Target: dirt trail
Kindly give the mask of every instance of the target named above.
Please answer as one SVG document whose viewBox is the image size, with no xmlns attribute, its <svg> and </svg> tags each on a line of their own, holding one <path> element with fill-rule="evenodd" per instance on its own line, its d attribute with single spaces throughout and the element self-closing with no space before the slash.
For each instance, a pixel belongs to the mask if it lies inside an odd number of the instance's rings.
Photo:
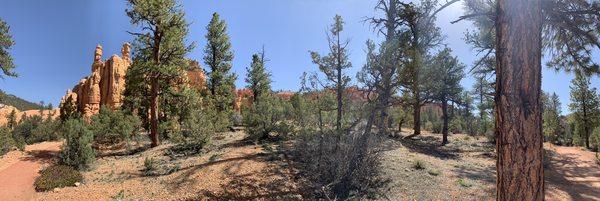
<svg viewBox="0 0 600 201">
<path fill-rule="evenodd" d="M 25 152 L 17 151 L 13 151 L 8 153 L 0 159 L 0 200 L 31 200 L 35 194 L 35 190 L 33 184 L 38 175 L 39 170 L 51 160 L 58 152 L 60 148 L 61 142 L 44 142 L 27 146 Z"/>
<path fill-rule="evenodd" d="M 595 156 L 593 152 L 583 150 L 579 147 L 571 147 L 553 146 L 549 150 L 554 151 L 550 167 L 546 171 L 546 178 L 548 186 L 546 193 L 546 200 L 600 200 L 600 166 L 595 163 Z"/>
</svg>

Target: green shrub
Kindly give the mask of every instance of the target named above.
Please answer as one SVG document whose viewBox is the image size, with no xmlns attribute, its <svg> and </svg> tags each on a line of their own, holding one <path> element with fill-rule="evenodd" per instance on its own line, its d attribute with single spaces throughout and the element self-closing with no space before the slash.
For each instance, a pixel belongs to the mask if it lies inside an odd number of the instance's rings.
<svg viewBox="0 0 600 201">
<path fill-rule="evenodd" d="M 428 121 L 423 125 L 423 129 L 429 131 L 433 131 L 434 126 L 432 122 Z"/>
<path fill-rule="evenodd" d="M 435 176 L 437 176 L 441 174 L 441 171 L 435 169 L 431 169 L 427 171 L 430 175 Z"/>
<path fill-rule="evenodd" d="M 485 134 L 485 136 L 488 142 L 493 143 L 495 143 L 496 137 L 496 133 L 494 131 L 490 130 L 491 131 L 487 131 Z"/>
<path fill-rule="evenodd" d="M 87 127 L 86 123 L 81 119 L 68 119 L 62 126 L 61 131 L 64 135 L 66 140 L 65 144 L 62 146 L 60 156 L 61 161 L 63 164 L 71 166 L 79 170 L 85 169 L 89 168 L 89 166 L 95 159 L 95 155 L 94 151 L 91 146 L 91 143 L 93 139 L 93 134 Z"/>
<path fill-rule="evenodd" d="M 464 179 L 459 179 L 457 182 L 463 187 L 468 188 L 473 186 L 473 183 L 468 181 Z"/>
<path fill-rule="evenodd" d="M 239 114 L 235 113 L 231 115 L 231 121 L 234 126 L 242 126 L 243 124 L 243 116 Z"/>
<path fill-rule="evenodd" d="M 4 127 L 0 127 L 0 156 L 3 155 L 8 152 L 14 147 L 16 146 L 15 142 L 12 137 L 10 133 L 9 128 L 2 126 Z"/>
<path fill-rule="evenodd" d="M 441 133 L 443 128 L 443 123 L 440 121 L 434 121 L 433 123 L 433 127 L 432 132 L 435 133 Z"/>
<path fill-rule="evenodd" d="M 463 125 L 465 124 L 462 118 L 460 116 L 452 119 L 449 124 L 449 131 L 453 133 L 463 133 Z"/>
<path fill-rule="evenodd" d="M 426 169 L 425 161 L 424 163 L 422 160 L 418 160 L 418 159 L 414 161 L 413 162 L 412 167 L 417 170 L 421 170 Z"/>
<path fill-rule="evenodd" d="M 590 137 L 590 145 L 592 149 L 596 151 L 600 151 L 600 127 L 598 127 L 594 129 L 593 132 Z"/>
<path fill-rule="evenodd" d="M 24 142 L 28 144 L 32 144 L 38 142 L 36 138 L 37 137 L 33 137 L 33 133 L 36 128 L 43 122 L 43 118 L 42 117 L 38 115 L 28 116 L 23 115 L 20 121 L 15 127 L 13 130 L 13 138 L 16 139 L 20 139 L 24 141 Z"/>
<path fill-rule="evenodd" d="M 52 141 L 57 140 L 61 138 L 60 134 L 58 131 L 60 125 L 59 121 L 54 119 L 50 116 L 38 124 L 36 128 L 35 128 L 31 131 L 31 135 L 28 140 L 27 138 L 27 143 L 29 144 L 46 141 Z"/>
<path fill-rule="evenodd" d="M 193 143 L 200 144 L 203 146 L 209 142 L 211 137 L 216 129 L 214 125 L 210 120 L 211 112 L 213 111 L 198 109 L 193 109 L 193 110 L 187 118 L 183 120 L 181 127 L 181 131 L 182 135 L 187 143 Z"/>
<path fill-rule="evenodd" d="M 141 129 L 141 123 L 140 119 L 135 116 L 126 114 L 120 110 L 113 110 L 109 108 L 102 107 L 99 113 L 91 118 L 90 130 L 92 131 L 94 138 L 94 142 L 101 145 L 115 145 L 130 139 L 133 134 Z"/>
<path fill-rule="evenodd" d="M 45 169 L 40 172 L 40 176 L 35 180 L 34 186 L 37 191 L 46 191 L 51 190 L 55 188 L 60 188 L 70 186 L 75 186 L 75 183 L 80 182 L 84 179 L 80 172 L 69 166 L 63 165 L 52 165 Z"/>
<path fill-rule="evenodd" d="M 144 161 L 144 168 L 142 171 L 145 176 L 149 176 L 154 175 L 156 174 L 158 170 L 158 166 L 156 161 L 152 158 L 146 157 Z"/>
<path fill-rule="evenodd" d="M 250 139 L 257 141 L 268 139 L 270 134 L 275 134 L 284 135 L 291 130 L 288 125 L 284 123 L 288 115 L 286 115 L 286 109 L 291 109 L 291 104 L 277 97 L 265 96 L 260 102 L 253 105 L 251 109 L 244 114 L 244 122 L 247 127 L 247 131 Z"/>
</svg>

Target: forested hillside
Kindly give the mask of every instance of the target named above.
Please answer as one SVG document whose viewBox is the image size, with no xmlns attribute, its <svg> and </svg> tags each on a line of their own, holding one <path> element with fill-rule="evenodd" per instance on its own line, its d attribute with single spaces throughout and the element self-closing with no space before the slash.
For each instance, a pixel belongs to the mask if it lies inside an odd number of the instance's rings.
<svg viewBox="0 0 600 201">
<path fill-rule="evenodd" d="M 13 106 L 17 108 L 17 109 L 21 111 L 39 109 L 41 105 L 34 103 L 33 103 L 18 97 L 14 95 L 8 94 L 1 90 L 0 91 L 0 104 Z"/>
</svg>

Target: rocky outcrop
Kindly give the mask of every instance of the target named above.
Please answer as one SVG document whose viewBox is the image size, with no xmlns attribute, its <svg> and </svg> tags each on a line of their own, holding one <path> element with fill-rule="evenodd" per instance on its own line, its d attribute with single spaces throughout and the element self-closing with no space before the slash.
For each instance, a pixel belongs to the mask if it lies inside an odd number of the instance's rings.
<svg viewBox="0 0 600 201">
<path fill-rule="evenodd" d="M 125 89 L 125 76 L 130 65 L 131 65 L 130 52 L 130 48 L 129 44 L 124 44 L 122 48 L 122 58 L 118 56 L 114 55 L 104 63 L 104 68 L 102 71 L 102 78 L 104 78 L 100 80 L 101 95 L 100 99 L 101 101 L 100 105 L 105 105 L 114 109 L 120 107 L 122 104 L 123 97 L 122 93 Z"/>
<path fill-rule="evenodd" d="M 113 109 L 119 108 L 123 103 L 123 95 L 126 85 L 125 77 L 132 62 L 130 55 L 131 49 L 130 44 L 126 43 L 122 46 L 121 56 L 114 55 L 104 62 L 102 59 L 103 51 L 102 46 L 99 45 L 96 47 L 90 75 L 80 80 L 78 84 L 74 86 L 72 90 L 68 90 L 61 100 L 61 109 L 66 104 L 73 104 L 71 108 L 76 108 L 86 119 L 99 112 L 100 107 L 104 106 Z M 192 67 L 187 72 L 187 82 L 193 87 L 199 90 L 206 90 L 206 77 L 204 72 L 197 61 L 191 61 L 190 66 Z"/>
<path fill-rule="evenodd" d="M 14 110 L 15 112 L 15 118 L 16 122 L 20 122 L 23 117 L 31 117 L 36 115 L 40 115 L 43 119 L 45 119 L 49 117 L 54 118 L 58 118 L 59 114 L 59 113 L 58 109 L 48 110 L 30 110 L 20 111 L 16 108 L 12 106 L 8 105 L 4 105 L 0 104 L 0 126 L 6 126 L 9 120 L 10 112 L 11 114 Z"/>
<path fill-rule="evenodd" d="M 234 102 L 234 111 L 235 111 L 239 114 L 241 114 L 243 108 L 250 108 L 248 107 L 252 106 L 252 101 L 253 95 L 251 90 L 246 88 L 242 88 L 244 89 L 240 89 L 236 90 L 236 96 Z"/>
<path fill-rule="evenodd" d="M 103 48 L 99 45 L 96 47 L 90 75 L 84 78 L 71 90 L 67 91 L 66 95 L 61 100 L 61 105 L 66 104 L 68 99 L 75 100 L 72 104 L 76 104 L 78 111 L 82 113 L 84 117 L 88 118 L 93 115 L 98 113 L 102 105 L 113 109 L 121 106 L 123 98 L 122 94 L 125 88 L 125 76 L 128 69 L 131 64 L 130 51 L 130 45 L 126 42 L 121 49 L 121 57 L 114 55 L 107 60 L 102 62 Z"/>
<path fill-rule="evenodd" d="M 201 91 L 206 89 L 206 76 L 204 72 L 197 61 L 190 61 L 191 70 L 187 71 L 188 80 L 188 84 L 192 87 L 196 89 Z"/>
</svg>

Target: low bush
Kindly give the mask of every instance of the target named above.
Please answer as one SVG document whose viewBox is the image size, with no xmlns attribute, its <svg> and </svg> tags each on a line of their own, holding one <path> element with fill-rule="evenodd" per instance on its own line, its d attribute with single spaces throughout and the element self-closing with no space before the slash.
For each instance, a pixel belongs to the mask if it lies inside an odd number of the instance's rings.
<svg viewBox="0 0 600 201">
<path fill-rule="evenodd" d="M 593 132 L 590 137 L 590 147 L 591 149 L 596 151 L 600 151 L 600 126 L 593 130 Z"/>
<path fill-rule="evenodd" d="M 14 147 L 16 146 L 15 141 L 14 141 L 10 132 L 9 128 L 5 127 L 0 127 L 0 156 L 3 155 L 8 152 Z"/>
<path fill-rule="evenodd" d="M 441 133 L 443 128 L 443 123 L 440 121 L 434 121 L 433 124 L 432 133 Z"/>
<path fill-rule="evenodd" d="M 285 122 L 288 116 L 285 110 L 291 110 L 292 105 L 288 102 L 276 97 L 265 96 L 260 102 L 253 105 L 244 115 L 244 123 L 247 127 L 247 131 L 251 140 L 258 141 L 265 140 L 269 138 L 271 134 L 276 134 L 280 136 L 288 134 L 292 129 Z"/>
<path fill-rule="evenodd" d="M 487 140 L 487 142 L 494 143 L 496 142 L 496 133 L 492 130 L 488 131 L 485 134 L 485 136 Z"/>
<path fill-rule="evenodd" d="M 458 116 L 453 118 L 452 118 L 449 123 L 449 131 L 453 133 L 463 133 L 464 129 L 463 128 L 465 123 L 462 118 L 463 117 Z"/>
<path fill-rule="evenodd" d="M 184 138 L 185 143 L 189 143 L 198 144 L 201 146 L 208 144 L 211 136 L 215 133 L 216 129 L 214 125 L 210 120 L 211 113 L 209 113 L 213 111 L 207 110 L 196 109 L 190 113 L 189 117 L 183 120 L 181 127 L 181 133 Z"/>
<path fill-rule="evenodd" d="M 52 165 L 45 169 L 40 172 L 40 176 L 35 180 L 34 186 L 37 191 L 46 191 L 51 190 L 55 188 L 59 188 L 71 186 L 75 186 L 75 183 L 80 182 L 84 179 L 80 172 L 69 166 L 63 165 Z"/>
<path fill-rule="evenodd" d="M 441 171 L 435 169 L 431 169 L 427 171 L 428 173 L 429 174 L 433 176 L 437 176 L 441 174 Z"/>
<path fill-rule="evenodd" d="M 49 116 L 37 125 L 38 126 L 31 131 L 31 135 L 28 140 L 27 138 L 27 143 L 29 144 L 46 141 L 52 141 L 60 139 L 61 137 L 59 132 L 60 124 L 58 120 L 56 120 Z"/>
<path fill-rule="evenodd" d="M 41 116 L 37 115 L 31 116 L 27 116 L 23 115 L 23 116 L 18 124 L 14 127 L 13 131 L 13 135 L 15 139 L 22 139 L 25 143 L 30 144 L 35 143 L 36 141 L 35 137 L 33 137 L 33 131 L 43 122 L 43 118 Z"/>
<path fill-rule="evenodd" d="M 144 161 L 144 169 L 142 169 L 143 175 L 148 176 L 154 175 L 157 173 L 158 169 L 158 165 L 156 161 L 152 158 L 150 158 L 146 157 Z"/>
<path fill-rule="evenodd" d="M 363 131 L 352 131 L 338 132 L 333 130 L 321 132 L 317 132 L 308 130 L 302 130 L 307 132 L 299 133 L 294 149 L 295 160 L 300 164 L 300 170 L 307 180 L 307 185 L 312 194 L 306 195 L 315 199 L 336 197 L 343 200 L 354 194 L 368 194 L 372 192 L 374 186 L 380 184 L 377 176 L 380 163 L 377 147 L 377 143 L 381 140 L 377 134 L 365 135 Z"/>
<path fill-rule="evenodd" d="M 468 188 L 473 186 L 473 183 L 465 179 L 460 179 L 456 182 L 459 182 L 457 183 L 463 187 Z"/>
<path fill-rule="evenodd" d="M 61 132 L 64 134 L 66 142 L 61 149 L 60 158 L 62 163 L 70 166 L 80 170 L 89 168 L 90 164 L 94 162 L 95 158 L 95 153 L 91 145 L 93 138 L 93 134 L 87 127 L 86 123 L 81 119 L 69 119 L 62 124 Z"/>
<path fill-rule="evenodd" d="M 433 133 L 433 130 L 434 126 L 432 122 L 428 121 L 423 124 L 423 129 L 428 131 L 432 131 Z"/>
<path fill-rule="evenodd" d="M 203 148 L 205 147 L 205 143 L 188 142 L 184 142 L 175 145 L 165 151 L 165 155 L 174 158 L 184 157 L 196 155 L 202 152 Z"/>
<path fill-rule="evenodd" d="M 425 161 L 424 163 L 422 160 L 416 159 L 418 160 L 414 160 L 412 164 L 412 168 L 416 169 L 417 170 L 422 170 L 426 169 Z"/>
<path fill-rule="evenodd" d="M 99 113 L 91 118 L 90 129 L 94 136 L 94 143 L 101 145 L 108 146 L 118 144 L 130 139 L 132 135 L 133 135 L 141 129 L 141 120 L 135 116 L 126 114 L 120 110 L 114 110 L 104 107 L 102 107 Z"/>
<path fill-rule="evenodd" d="M 231 121 L 234 126 L 242 126 L 243 124 L 243 116 L 239 114 L 235 113 L 231 115 Z"/>
</svg>

